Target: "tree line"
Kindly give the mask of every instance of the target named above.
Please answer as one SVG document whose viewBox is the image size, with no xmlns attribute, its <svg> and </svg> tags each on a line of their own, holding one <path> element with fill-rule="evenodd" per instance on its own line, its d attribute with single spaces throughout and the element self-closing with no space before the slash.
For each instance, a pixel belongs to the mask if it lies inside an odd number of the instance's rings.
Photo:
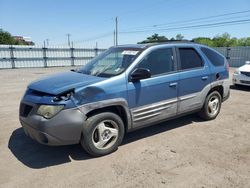
<svg viewBox="0 0 250 188">
<path fill-rule="evenodd" d="M 250 37 L 240 38 L 232 37 L 227 33 L 223 33 L 225 34 L 217 35 L 213 38 L 205 37 L 197 37 L 192 39 L 191 41 L 194 42 L 206 45 L 212 47 L 224 47 L 243 46 L 250 46 Z M 177 40 L 185 40 L 185 37 L 182 35 L 181 34 L 177 34 L 175 38 L 173 37 L 169 39 L 165 36 L 161 36 L 158 34 L 153 34 L 152 36 L 148 37 L 147 38 L 147 39 L 137 43 L 140 43 L 138 44 L 148 43 L 161 42 L 165 42 Z"/>
<path fill-rule="evenodd" d="M 0 30 L 0 44 L 9 45 L 34 45 L 34 43 L 32 42 L 28 42 L 24 40 L 20 40 L 19 38 L 19 40 L 14 37 L 8 32 L 1 29 Z"/>
<path fill-rule="evenodd" d="M 197 37 L 192 39 L 191 41 L 202 44 L 212 47 L 221 47 L 242 46 L 250 46 L 250 37 L 240 38 L 232 37 L 227 33 L 223 33 L 225 34 L 217 35 L 213 38 L 205 37 Z M 0 44 L 13 45 L 34 45 L 34 43 L 32 42 L 28 42 L 24 40 L 19 40 L 14 37 L 8 32 L 1 29 L 0 30 Z M 177 34 L 176 37 L 173 37 L 169 39 L 165 36 L 157 34 L 153 34 L 152 36 L 147 37 L 147 39 L 137 43 L 141 44 L 145 43 L 164 42 L 178 40 L 185 40 L 185 37 L 181 34 Z"/>
</svg>

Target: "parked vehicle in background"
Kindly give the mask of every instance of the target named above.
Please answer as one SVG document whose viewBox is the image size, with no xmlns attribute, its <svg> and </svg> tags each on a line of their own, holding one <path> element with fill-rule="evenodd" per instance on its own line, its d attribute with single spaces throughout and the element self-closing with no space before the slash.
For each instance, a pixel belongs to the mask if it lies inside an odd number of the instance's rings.
<svg viewBox="0 0 250 188">
<path fill-rule="evenodd" d="M 27 135 L 43 144 L 52 145 L 81 144 L 86 151 L 94 156 L 106 155 L 116 150 L 121 143 L 125 133 L 131 131 L 184 115 L 197 112 L 205 120 L 211 120 L 216 118 L 220 111 L 222 102 L 229 97 L 229 68 L 226 58 L 211 48 L 198 44 L 185 42 L 179 43 L 175 43 L 132 45 L 127 45 L 112 47 L 91 61 L 85 66 L 78 70 L 57 74 L 34 82 L 29 85 L 20 105 L 20 121 Z"/>
<path fill-rule="evenodd" d="M 233 80 L 232 78 L 233 84 L 237 86 L 238 85 L 250 86 L 250 61 L 246 61 L 245 65 L 242 66 L 237 69 L 236 70 L 233 75 Z"/>
</svg>

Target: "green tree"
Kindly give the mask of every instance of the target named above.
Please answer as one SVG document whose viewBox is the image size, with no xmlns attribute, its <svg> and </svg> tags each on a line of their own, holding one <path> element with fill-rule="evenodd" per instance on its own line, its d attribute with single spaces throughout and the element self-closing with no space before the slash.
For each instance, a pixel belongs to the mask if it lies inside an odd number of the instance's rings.
<svg viewBox="0 0 250 188">
<path fill-rule="evenodd" d="M 15 40 L 11 35 L 9 32 L 3 31 L 1 28 L 0 33 L 0 44 L 12 45 L 15 44 Z"/>
<path fill-rule="evenodd" d="M 157 34 L 153 34 L 152 36 L 146 38 L 148 39 L 145 40 L 137 43 L 140 44 L 148 43 L 161 42 L 168 41 L 168 38 L 164 37 L 166 36 L 161 36 Z"/>
<path fill-rule="evenodd" d="M 250 37 L 246 37 L 248 38 L 242 38 L 238 39 L 237 44 L 239 46 L 250 46 Z"/>
<path fill-rule="evenodd" d="M 216 36 L 212 38 L 206 37 L 201 37 L 193 38 L 192 41 L 212 47 L 221 47 L 240 46 L 250 46 L 250 37 L 242 38 L 231 37 L 228 33 L 224 33 L 220 35 L 216 35 Z M 138 43 L 147 43 L 160 42 L 169 41 L 167 40 L 169 39 L 164 36 L 160 36 L 157 34 L 155 34 L 149 37 L 145 40 Z M 173 36 L 170 40 L 170 41 L 175 40 L 184 40 L 184 36 L 180 34 L 177 34 L 175 39 Z"/>
<path fill-rule="evenodd" d="M 229 34 L 227 33 L 225 33 L 221 35 L 218 35 L 215 37 L 213 39 L 214 46 L 218 47 L 222 47 L 237 46 L 238 44 L 238 39 L 234 37 L 235 38 L 231 38 Z"/>
<path fill-rule="evenodd" d="M 214 46 L 213 40 L 209 38 L 205 37 L 196 37 L 198 38 L 193 38 L 192 40 L 197 43 L 206 45 L 212 47 Z"/>
<path fill-rule="evenodd" d="M 176 40 L 183 40 L 184 38 L 184 36 L 180 34 L 177 34 L 176 36 Z"/>
</svg>

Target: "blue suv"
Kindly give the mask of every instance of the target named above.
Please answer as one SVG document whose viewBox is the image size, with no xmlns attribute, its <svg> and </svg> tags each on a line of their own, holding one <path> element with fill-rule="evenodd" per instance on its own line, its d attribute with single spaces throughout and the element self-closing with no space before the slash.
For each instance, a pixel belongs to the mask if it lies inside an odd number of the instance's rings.
<svg viewBox="0 0 250 188">
<path fill-rule="evenodd" d="M 112 47 L 79 69 L 53 75 L 34 82 L 29 85 L 20 104 L 20 121 L 26 134 L 40 143 L 48 145 L 63 145 L 80 143 L 87 152 L 94 156 L 106 155 L 116 150 L 121 143 L 125 133 L 137 129 L 191 113 L 197 112 L 204 120 L 212 120 L 219 114 L 222 102 L 229 97 L 229 69 L 227 61 L 222 55 L 207 46 L 187 42 L 175 43 L 127 45 Z"/>
</svg>

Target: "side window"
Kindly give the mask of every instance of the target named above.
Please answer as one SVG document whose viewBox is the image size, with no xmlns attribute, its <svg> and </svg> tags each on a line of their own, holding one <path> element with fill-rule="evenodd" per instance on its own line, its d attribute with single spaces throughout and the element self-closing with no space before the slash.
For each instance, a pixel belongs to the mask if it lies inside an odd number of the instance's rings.
<svg viewBox="0 0 250 188">
<path fill-rule="evenodd" d="M 214 66 L 223 66 L 225 62 L 224 57 L 220 55 L 212 50 L 208 48 L 202 47 L 201 49 L 202 51 Z"/>
<path fill-rule="evenodd" d="M 181 70 L 196 68 L 204 66 L 203 65 L 203 64 L 202 60 L 200 56 L 196 51 L 195 49 L 191 48 L 179 48 L 180 59 L 181 63 Z"/>
<path fill-rule="evenodd" d="M 174 70 L 174 65 L 172 48 L 161 48 L 163 49 L 158 49 L 151 52 L 151 53 L 144 57 L 144 59 L 139 63 L 138 67 L 141 68 L 145 68 L 150 70 L 152 76 L 166 73 L 170 72 Z"/>
</svg>

